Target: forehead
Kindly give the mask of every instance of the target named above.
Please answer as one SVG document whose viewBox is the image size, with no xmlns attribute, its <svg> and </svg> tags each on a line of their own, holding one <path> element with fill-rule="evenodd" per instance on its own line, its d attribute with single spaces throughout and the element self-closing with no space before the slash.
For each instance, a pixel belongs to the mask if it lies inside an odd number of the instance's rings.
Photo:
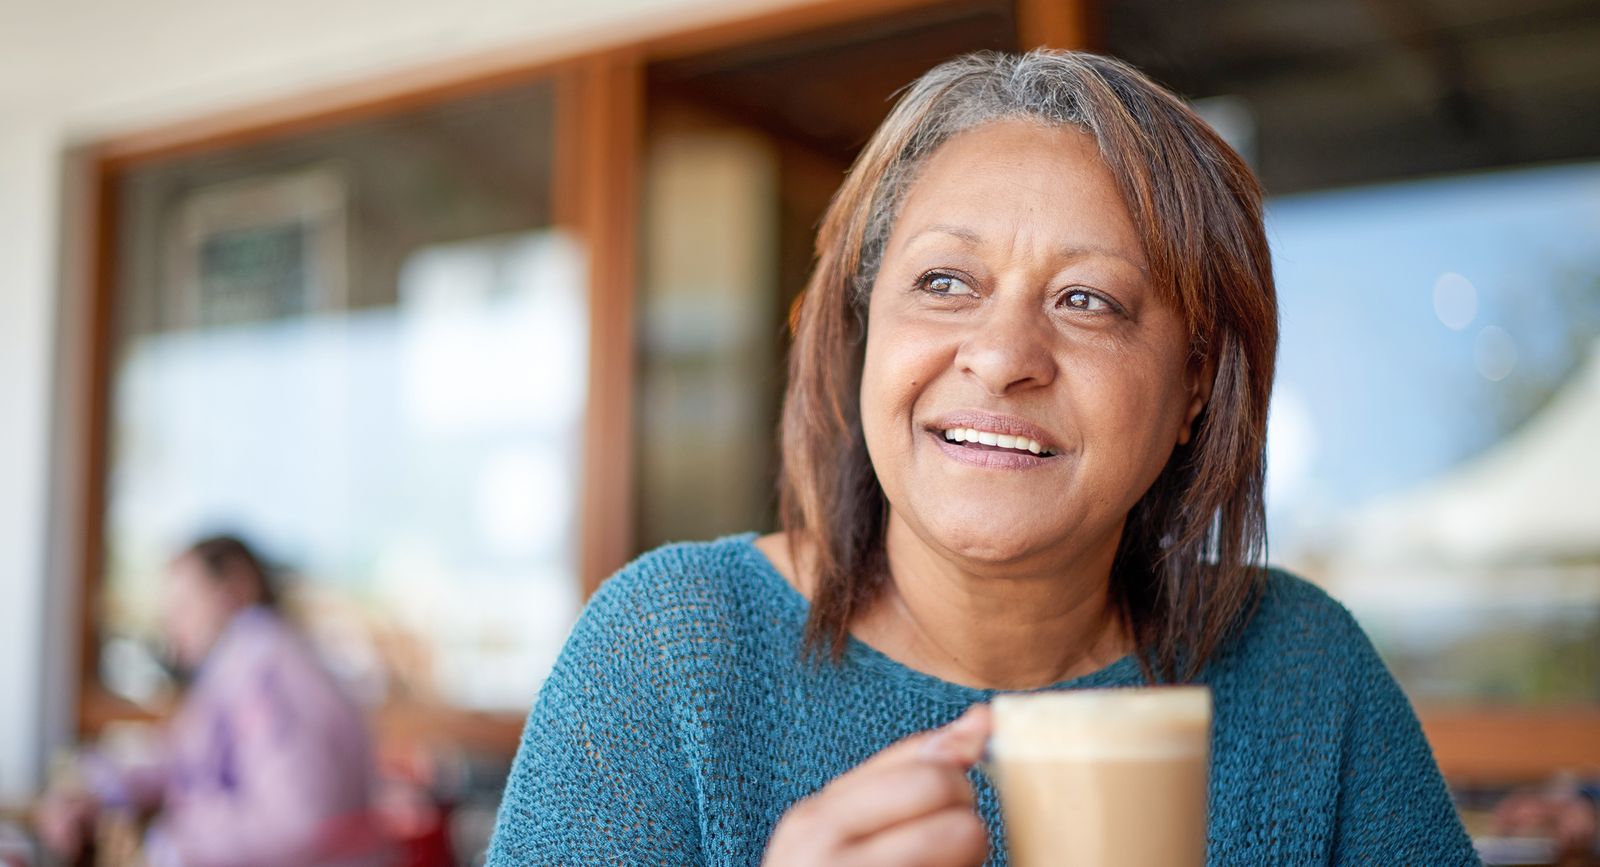
<svg viewBox="0 0 1600 867">
<path fill-rule="evenodd" d="M 1117 183 L 1091 135 L 1075 127 L 1051 125 L 1020 119 L 1007 119 L 984 124 L 953 136 L 926 160 L 907 191 L 891 236 L 902 245 L 930 226 L 963 225 L 982 238 L 1024 239 L 1072 248 L 1105 248 L 1144 266 L 1143 247 Z"/>
</svg>

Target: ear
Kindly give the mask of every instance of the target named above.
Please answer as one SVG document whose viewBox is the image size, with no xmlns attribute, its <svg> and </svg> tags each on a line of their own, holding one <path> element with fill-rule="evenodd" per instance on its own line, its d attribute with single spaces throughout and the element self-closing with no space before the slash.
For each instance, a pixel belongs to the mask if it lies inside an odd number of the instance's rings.
<svg viewBox="0 0 1600 867">
<path fill-rule="evenodd" d="M 1179 432 L 1177 441 L 1178 445 L 1186 445 L 1191 442 L 1193 435 L 1193 423 L 1210 399 L 1216 374 L 1217 366 L 1215 357 L 1208 357 L 1190 361 L 1187 372 L 1187 391 L 1189 398 L 1183 425 Z"/>
<path fill-rule="evenodd" d="M 234 575 L 223 579 L 219 584 L 218 588 L 230 609 L 243 609 L 259 601 L 255 592 L 246 579 Z"/>
</svg>

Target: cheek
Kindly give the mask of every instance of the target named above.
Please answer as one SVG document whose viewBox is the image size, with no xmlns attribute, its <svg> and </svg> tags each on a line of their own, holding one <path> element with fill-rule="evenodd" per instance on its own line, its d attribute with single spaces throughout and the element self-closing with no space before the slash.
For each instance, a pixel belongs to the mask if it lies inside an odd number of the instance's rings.
<svg viewBox="0 0 1600 867">
<path fill-rule="evenodd" d="M 181 602 L 174 603 L 169 606 L 167 620 L 170 628 L 177 634 L 181 636 L 186 636 L 192 631 L 192 627 L 196 619 L 196 615 L 192 601 L 186 600 Z"/>
<path fill-rule="evenodd" d="M 869 457 L 881 484 L 892 487 L 892 480 L 895 476 L 893 456 L 904 450 L 895 433 L 905 399 L 892 366 L 886 358 L 882 343 L 869 341 L 862 368 L 860 396 L 860 411 L 862 431 Z"/>
<path fill-rule="evenodd" d="M 1165 365 L 1130 363 L 1125 357 L 1078 377 L 1079 388 L 1073 389 L 1077 417 L 1082 419 L 1085 438 L 1093 453 L 1126 484 L 1153 479 L 1173 451 L 1187 398 L 1181 374 L 1165 370 Z"/>
<path fill-rule="evenodd" d="M 874 326 L 869 333 L 862 369 L 860 401 L 863 430 L 875 459 L 882 453 L 904 448 L 908 445 L 917 403 L 927 384 L 938 375 L 945 363 L 940 360 L 947 355 L 931 337 L 912 328 L 886 323 Z"/>
<path fill-rule="evenodd" d="M 1109 366 L 1089 381 L 1097 411 L 1091 413 L 1100 420 L 1097 425 L 1107 434 L 1122 437 L 1131 445 L 1164 436 L 1169 422 L 1175 415 L 1174 406 L 1181 390 L 1164 377 L 1137 365 L 1123 364 Z"/>
<path fill-rule="evenodd" d="M 208 598 L 197 591 L 191 590 L 179 594 L 168 603 L 166 615 L 168 629 L 172 637 L 187 647 L 194 642 L 214 614 Z"/>
</svg>

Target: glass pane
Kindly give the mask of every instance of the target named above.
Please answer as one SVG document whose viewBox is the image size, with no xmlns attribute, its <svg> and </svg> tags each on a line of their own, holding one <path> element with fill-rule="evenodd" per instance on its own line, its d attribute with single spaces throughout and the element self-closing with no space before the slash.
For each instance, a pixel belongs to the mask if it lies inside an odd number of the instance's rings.
<svg viewBox="0 0 1600 867">
<path fill-rule="evenodd" d="M 709 537 L 766 526 L 771 511 L 779 364 L 773 345 L 780 328 L 776 249 L 778 216 L 776 155 L 770 141 L 734 127 L 658 131 L 646 156 L 645 279 L 640 323 L 641 375 L 639 395 L 639 534 L 644 545 Z"/>
<path fill-rule="evenodd" d="M 1278 381 L 1269 425 L 1268 506 L 1273 560 L 1323 584 L 1356 613 L 1414 700 L 1429 711 L 1446 705 L 1591 706 L 1600 702 L 1600 513 L 1591 492 L 1600 482 L 1596 339 L 1600 337 L 1600 146 L 1600 114 L 1584 109 L 1600 100 L 1600 8 L 1591 4 L 1437 3 L 1412 6 L 1403 15 L 1380 4 L 1308 3 L 1274 11 L 1243 0 L 1221 0 L 1201 24 L 1149 0 L 1106 5 L 1107 48 L 1184 94 L 1252 162 L 1272 197 L 1268 212 L 1283 324 Z"/>
<path fill-rule="evenodd" d="M 1282 303 L 1282 348 L 1270 430 L 1269 489 L 1275 558 L 1324 584 L 1356 612 L 1414 699 L 1428 703 L 1567 705 L 1600 702 L 1600 508 L 1593 492 L 1600 474 L 1600 165 L 1591 163 L 1284 197 L 1273 202 L 1269 215 Z"/>
<path fill-rule="evenodd" d="M 551 93 L 542 84 L 252 146 L 143 166 L 122 180 L 108 503 L 102 677 L 110 689 L 136 701 L 155 701 L 166 687 L 154 661 L 161 575 L 166 561 L 201 533 L 239 532 L 291 572 L 288 599 L 334 667 L 371 702 L 419 700 L 481 709 L 523 710 L 563 639 L 577 606 L 575 527 L 587 369 L 587 307 L 581 250 L 550 224 Z"/>
</svg>

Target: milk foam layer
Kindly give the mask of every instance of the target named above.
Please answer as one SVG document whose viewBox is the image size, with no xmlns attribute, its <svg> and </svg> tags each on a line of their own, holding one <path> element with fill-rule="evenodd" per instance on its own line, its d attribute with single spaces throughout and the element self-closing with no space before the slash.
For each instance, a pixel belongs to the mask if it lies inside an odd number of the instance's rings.
<svg viewBox="0 0 1600 867">
<path fill-rule="evenodd" d="M 1157 760 L 1208 753 L 1212 707 L 1210 691 L 1204 687 L 1158 687 L 1138 689 L 1085 690 L 998 696 L 993 701 L 994 732 L 989 748 L 993 759 L 1076 759 Z"/>
</svg>

